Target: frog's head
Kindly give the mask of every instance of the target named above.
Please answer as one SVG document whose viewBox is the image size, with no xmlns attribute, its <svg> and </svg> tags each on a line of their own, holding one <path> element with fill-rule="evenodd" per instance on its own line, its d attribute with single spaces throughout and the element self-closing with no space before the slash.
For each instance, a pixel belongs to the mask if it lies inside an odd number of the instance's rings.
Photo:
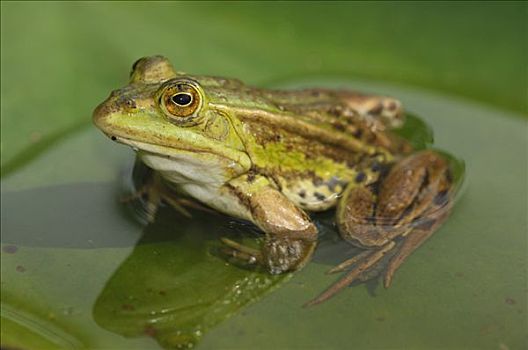
<svg viewBox="0 0 528 350">
<path fill-rule="evenodd" d="M 217 109 L 210 102 L 206 91 L 211 82 L 204 78 L 197 78 L 175 71 L 169 61 L 161 56 L 141 58 L 133 65 L 129 85 L 112 92 L 108 98 L 95 109 L 93 116 L 94 124 L 114 141 L 130 145 L 144 154 L 178 160 L 184 159 L 208 164 L 221 162 L 223 167 L 230 167 L 234 176 L 250 168 L 250 161 L 228 115 Z"/>
</svg>

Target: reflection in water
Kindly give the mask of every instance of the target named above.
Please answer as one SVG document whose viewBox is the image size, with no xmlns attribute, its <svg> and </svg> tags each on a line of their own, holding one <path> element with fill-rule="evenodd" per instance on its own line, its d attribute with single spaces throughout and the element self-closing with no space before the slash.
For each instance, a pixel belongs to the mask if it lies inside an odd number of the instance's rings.
<svg viewBox="0 0 528 350">
<path fill-rule="evenodd" d="M 143 237 L 127 259 L 123 262 L 109 280 L 100 294 L 93 308 L 93 317 L 100 326 L 110 331 L 129 337 L 151 336 L 166 348 L 186 348 L 195 344 L 206 331 L 239 310 L 250 302 L 257 299 L 286 279 L 288 275 L 272 276 L 264 272 L 252 271 L 228 264 L 224 258 L 217 253 L 220 246 L 219 235 L 250 241 L 257 239 L 249 237 L 241 237 L 237 231 L 241 229 L 247 231 L 252 229 L 241 224 L 229 222 L 225 217 L 194 211 L 191 219 L 175 216 L 174 211 L 168 208 L 161 208 L 155 222 L 146 227 Z"/>
<path fill-rule="evenodd" d="M 44 187 L 20 191 L 9 191 L 1 193 L 2 203 L 1 209 L 2 223 L 2 243 L 20 246 L 51 248 L 88 249 L 118 247 L 132 247 L 140 237 L 141 232 L 139 226 L 117 214 L 119 206 L 112 195 L 115 191 L 115 185 L 104 183 L 76 183 L 57 186 Z"/>
</svg>

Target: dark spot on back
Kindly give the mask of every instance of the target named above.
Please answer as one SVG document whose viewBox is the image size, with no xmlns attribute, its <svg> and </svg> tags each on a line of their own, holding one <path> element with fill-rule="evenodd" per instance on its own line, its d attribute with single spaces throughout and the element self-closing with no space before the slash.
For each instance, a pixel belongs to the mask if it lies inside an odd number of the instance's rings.
<svg viewBox="0 0 528 350">
<path fill-rule="evenodd" d="M 318 200 L 323 201 L 326 199 L 325 195 L 322 194 L 318 192 L 314 192 L 314 195 Z"/>
<path fill-rule="evenodd" d="M 448 201 L 448 192 L 449 191 L 445 190 L 440 192 L 435 196 L 434 200 L 434 204 L 440 206 L 441 206 L 445 205 Z"/>
<path fill-rule="evenodd" d="M 363 134 L 363 130 L 361 129 L 356 129 L 358 130 L 354 131 L 353 136 L 357 138 L 361 138 L 361 137 Z"/>
<path fill-rule="evenodd" d="M 301 198 L 305 198 L 306 196 L 306 191 L 304 190 L 300 190 L 298 194 Z"/>
<path fill-rule="evenodd" d="M 377 105 L 370 109 L 368 113 L 371 114 L 380 114 L 383 109 L 383 105 L 380 103 L 377 104 Z"/>
<path fill-rule="evenodd" d="M 405 208 L 401 214 L 400 218 L 405 218 L 410 215 L 413 211 L 413 207 L 411 206 L 409 206 Z M 416 219 L 415 219 L 412 221 L 414 225 L 418 225 L 423 221 L 418 221 L 418 223 Z"/>
<path fill-rule="evenodd" d="M 436 221 L 433 219 L 425 219 L 424 221 L 419 224 L 419 228 L 423 230 L 430 230 L 435 223 Z"/>
<path fill-rule="evenodd" d="M 366 179 L 366 175 L 365 173 L 361 171 L 362 172 L 360 172 L 356 175 L 355 180 L 356 183 L 360 183 L 364 181 Z"/>
<path fill-rule="evenodd" d="M 345 129 L 345 125 L 343 123 L 339 122 L 334 122 L 336 123 L 333 123 L 334 128 L 340 131 L 344 131 Z"/>
<path fill-rule="evenodd" d="M 376 161 L 372 163 L 371 168 L 372 171 L 375 172 L 379 171 L 381 168 L 381 164 L 378 162 Z"/>
<path fill-rule="evenodd" d="M 343 111 L 343 110 L 341 106 L 337 105 L 329 109 L 328 111 L 331 115 L 336 116 L 336 117 L 341 115 Z"/>
</svg>

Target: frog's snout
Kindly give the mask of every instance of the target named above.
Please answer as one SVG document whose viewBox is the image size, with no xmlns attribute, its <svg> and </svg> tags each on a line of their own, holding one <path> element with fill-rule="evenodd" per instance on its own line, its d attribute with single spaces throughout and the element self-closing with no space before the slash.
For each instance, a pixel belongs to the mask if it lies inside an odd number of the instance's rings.
<svg viewBox="0 0 528 350">
<path fill-rule="evenodd" d="M 110 97 L 103 102 L 98 105 L 93 112 L 92 118 L 95 125 L 99 127 L 101 127 L 101 123 L 104 121 L 105 117 L 111 114 L 112 109 L 113 109 L 111 104 L 109 102 Z"/>
<path fill-rule="evenodd" d="M 95 109 L 93 113 L 93 121 L 98 128 L 103 128 L 103 127 L 108 116 L 118 111 L 120 107 L 116 103 L 115 98 L 111 95 L 107 99 L 98 105 Z"/>
<path fill-rule="evenodd" d="M 93 120 L 96 125 L 101 128 L 105 122 L 106 118 L 114 113 L 123 112 L 131 112 L 136 109 L 136 103 L 133 99 L 122 96 L 121 91 L 119 90 L 114 90 L 107 99 L 100 104 L 96 107 L 93 113 Z"/>
</svg>

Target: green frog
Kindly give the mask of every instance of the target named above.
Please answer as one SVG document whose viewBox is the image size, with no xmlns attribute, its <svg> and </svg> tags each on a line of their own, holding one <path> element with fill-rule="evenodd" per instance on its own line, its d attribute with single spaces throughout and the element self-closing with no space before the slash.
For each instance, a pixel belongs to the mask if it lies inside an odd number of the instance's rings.
<svg viewBox="0 0 528 350">
<path fill-rule="evenodd" d="M 265 238 L 259 250 L 228 239 L 222 239 L 225 249 L 231 257 L 243 264 L 259 265 L 274 274 L 298 270 L 309 261 L 317 245 L 318 229 L 308 214 L 336 207 L 336 224 L 343 239 L 365 250 L 331 270 L 335 272 L 349 270 L 342 279 L 305 305 L 314 305 L 325 301 L 356 280 L 364 280 L 377 271 L 383 273 L 385 287 L 389 287 L 395 272 L 406 258 L 429 237 L 449 215 L 454 190 L 452 171 L 446 158 L 434 150 L 415 151 L 409 142 L 392 132 L 405 121 L 401 103 L 393 98 L 343 90 L 321 89 L 273 90 L 250 87 L 236 79 L 191 75 L 177 71 L 164 56 L 140 58 L 132 67 L 129 84 L 112 92 L 108 98 L 95 109 L 93 116 L 94 124 L 114 141 L 130 146 L 137 152 L 138 158 L 159 175 L 160 180 L 179 193 L 221 213 L 252 222 L 264 232 Z M 158 193 L 157 198 L 176 205 L 174 198 Z"/>
</svg>

